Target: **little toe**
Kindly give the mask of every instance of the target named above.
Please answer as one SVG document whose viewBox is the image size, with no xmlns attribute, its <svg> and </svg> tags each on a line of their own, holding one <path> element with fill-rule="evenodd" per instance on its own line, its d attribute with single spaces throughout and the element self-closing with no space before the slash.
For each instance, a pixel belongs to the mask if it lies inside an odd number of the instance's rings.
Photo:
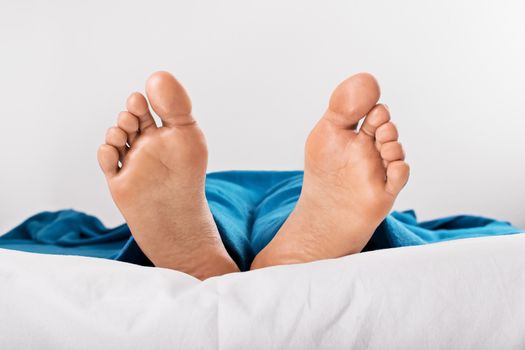
<svg viewBox="0 0 525 350">
<path fill-rule="evenodd" d="M 116 174 L 118 171 L 119 152 L 116 148 L 108 144 L 104 144 L 99 147 L 97 154 L 98 161 L 101 168 L 106 177 L 110 177 Z"/>
<path fill-rule="evenodd" d="M 324 117 L 342 128 L 351 129 L 355 129 L 360 119 L 364 117 L 376 104 L 380 96 L 380 91 L 379 86 L 376 80 L 371 74 L 365 73 L 359 73 L 345 80 L 337 86 L 330 98 L 328 111 Z"/>
<path fill-rule="evenodd" d="M 122 161 L 126 153 L 127 149 L 126 145 L 127 139 L 127 133 L 119 127 L 112 127 L 107 130 L 105 142 L 109 145 L 115 147 L 118 151 L 120 160 Z"/>
<path fill-rule="evenodd" d="M 359 135 L 375 138 L 376 130 L 382 125 L 390 121 L 390 114 L 386 106 L 382 104 L 379 104 L 372 108 L 372 109 L 367 115 L 364 120 L 359 131 Z"/>
<path fill-rule="evenodd" d="M 385 188 L 387 192 L 396 197 L 406 184 L 409 178 L 410 169 L 408 164 L 402 160 L 398 160 L 389 163 L 387 167 L 386 174 L 386 183 Z"/>
<path fill-rule="evenodd" d="M 146 93 L 152 107 L 155 112 L 161 119 L 164 126 L 179 126 L 192 124 L 196 122 L 191 115 L 192 107 L 190 98 L 182 85 L 178 82 L 174 76 L 167 72 L 163 71 L 159 71 L 151 75 L 146 82 Z"/>
<path fill-rule="evenodd" d="M 378 127 L 376 131 L 375 135 L 377 142 L 381 144 L 393 141 L 397 141 L 398 137 L 399 137 L 397 128 L 394 123 L 390 121 Z"/>
<path fill-rule="evenodd" d="M 401 143 L 400 143 L 396 141 L 393 141 L 382 144 L 380 152 L 382 159 L 386 161 L 390 162 L 398 160 L 404 160 L 405 156 L 404 150 Z"/>
<path fill-rule="evenodd" d="M 154 120 L 149 109 L 149 107 L 145 97 L 139 92 L 133 92 L 129 97 L 126 104 L 127 110 L 132 114 L 138 118 L 139 122 L 139 128 L 142 133 L 149 131 L 147 130 L 155 129 L 156 125 Z"/>
<path fill-rule="evenodd" d="M 130 146 L 137 136 L 139 129 L 139 119 L 134 115 L 127 111 L 122 111 L 124 112 L 120 112 L 117 121 L 117 125 L 120 129 L 124 130 L 127 134 L 127 142 Z"/>
</svg>

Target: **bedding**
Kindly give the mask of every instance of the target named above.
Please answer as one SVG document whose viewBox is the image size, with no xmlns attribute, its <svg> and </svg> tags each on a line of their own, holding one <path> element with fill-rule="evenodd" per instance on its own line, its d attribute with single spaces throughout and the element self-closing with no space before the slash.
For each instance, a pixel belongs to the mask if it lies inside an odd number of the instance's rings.
<svg viewBox="0 0 525 350">
<path fill-rule="evenodd" d="M 0 249 L 0 349 L 7 349 L 256 349 L 525 349 L 525 234 L 448 241 L 434 244 L 378 250 L 335 259 L 304 264 L 281 266 L 211 278 L 203 282 L 178 271 L 147 267 L 106 259 L 40 254 Z"/>
<path fill-rule="evenodd" d="M 256 254 L 271 240 L 294 207 L 300 194 L 303 174 L 298 171 L 227 171 L 207 174 L 206 183 L 206 195 L 213 215 L 226 248 L 241 270 L 247 270 Z M 151 262 L 146 258 L 134 241 L 126 225 L 108 229 L 95 217 L 71 210 L 55 212 L 43 212 L 30 218 L 0 238 L 0 248 L 4 248 L 44 253 L 79 255 L 106 258 L 143 265 L 151 266 Z M 455 216 L 424 222 L 418 222 L 413 211 L 395 212 L 388 216 L 378 228 L 365 248 L 365 251 L 388 248 L 424 244 L 455 239 L 493 235 L 502 235 L 519 233 L 519 229 L 505 222 L 474 216 Z"/>
</svg>

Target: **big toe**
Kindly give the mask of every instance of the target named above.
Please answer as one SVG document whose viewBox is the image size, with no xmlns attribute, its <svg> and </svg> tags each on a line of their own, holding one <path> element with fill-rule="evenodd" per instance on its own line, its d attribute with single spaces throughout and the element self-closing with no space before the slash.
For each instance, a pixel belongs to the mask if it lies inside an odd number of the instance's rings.
<svg viewBox="0 0 525 350">
<path fill-rule="evenodd" d="M 380 89 L 377 81 L 370 73 L 359 73 L 348 78 L 338 85 L 332 94 L 329 104 L 328 112 L 325 117 L 340 126 L 346 128 L 355 128 L 360 120 L 375 106 L 379 99 L 380 95 Z"/>
<path fill-rule="evenodd" d="M 191 114 L 192 108 L 191 101 L 184 87 L 177 81 L 175 77 L 168 72 L 160 71 L 151 75 L 146 82 L 146 94 L 151 105 L 156 114 L 161 118 L 163 125 L 170 126 L 192 124 L 194 120 Z"/>
</svg>

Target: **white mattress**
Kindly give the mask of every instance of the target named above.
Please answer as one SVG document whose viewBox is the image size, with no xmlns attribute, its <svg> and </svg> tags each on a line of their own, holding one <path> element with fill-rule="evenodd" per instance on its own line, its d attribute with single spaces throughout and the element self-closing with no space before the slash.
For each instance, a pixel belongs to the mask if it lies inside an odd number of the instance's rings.
<svg viewBox="0 0 525 350">
<path fill-rule="evenodd" d="M 109 260 L 69 256 L 55 256 L 0 250 L 0 349 L 152 349 L 278 349 L 525 349 L 525 234 L 510 236 L 478 238 L 423 246 L 383 250 L 306 264 L 275 267 L 249 272 L 232 274 L 200 282 L 192 277 L 176 271 L 138 266 Z"/>
</svg>

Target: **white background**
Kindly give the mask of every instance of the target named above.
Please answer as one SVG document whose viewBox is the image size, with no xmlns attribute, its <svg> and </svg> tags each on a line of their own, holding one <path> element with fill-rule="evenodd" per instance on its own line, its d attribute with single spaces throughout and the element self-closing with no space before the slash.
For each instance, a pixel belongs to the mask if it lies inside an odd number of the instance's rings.
<svg viewBox="0 0 525 350">
<path fill-rule="evenodd" d="M 0 0 L 0 233 L 5 231 L 38 211 L 73 208 L 97 215 L 109 226 L 123 221 L 110 198 L 96 160 L 96 150 L 130 92 L 143 89 L 145 78 L 156 69 L 171 70 L 186 86 L 193 99 L 194 113 L 207 135 L 210 151 L 210 170 L 239 169 L 301 169 L 303 145 L 307 133 L 325 109 L 331 90 L 346 76 L 363 70 L 375 74 L 383 88 L 382 101 L 388 104 L 399 127 L 412 169 L 411 181 L 397 202 L 396 209 L 415 208 L 423 219 L 467 212 L 510 220 L 525 227 L 525 33 L 523 1 L 276 1 L 25 1 Z"/>
</svg>

